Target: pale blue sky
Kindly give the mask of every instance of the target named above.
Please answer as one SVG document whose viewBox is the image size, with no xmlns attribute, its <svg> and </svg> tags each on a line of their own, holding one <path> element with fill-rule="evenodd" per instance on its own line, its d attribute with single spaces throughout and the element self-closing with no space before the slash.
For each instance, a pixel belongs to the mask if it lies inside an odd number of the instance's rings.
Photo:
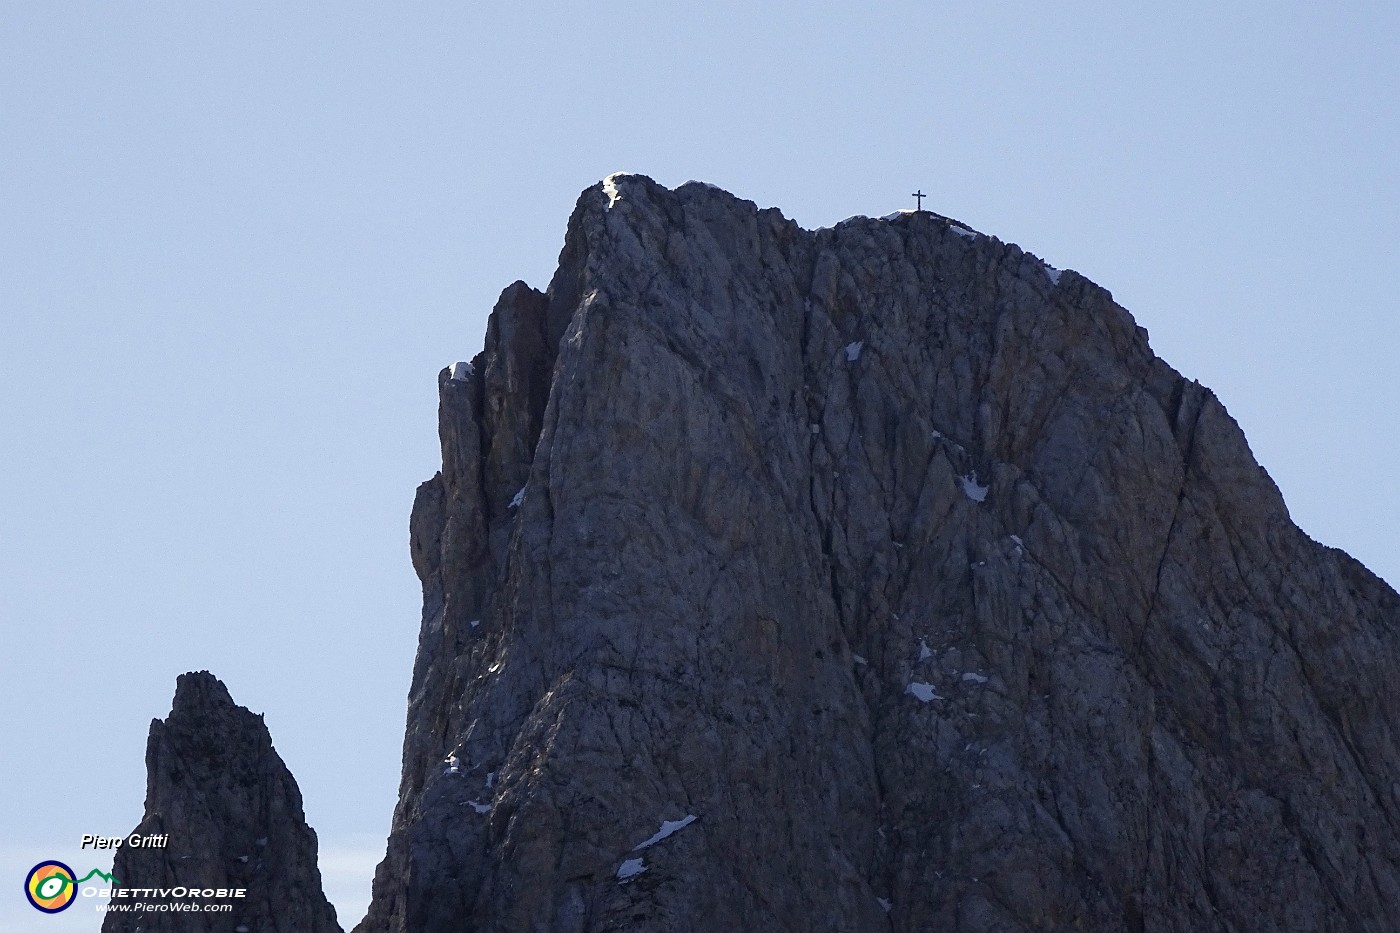
<svg viewBox="0 0 1400 933">
<path fill-rule="evenodd" d="M 668 185 L 706 179 L 814 227 L 907 206 L 920 186 L 934 208 L 1095 279 L 1136 315 L 1160 356 L 1218 392 L 1310 535 L 1347 550 L 1394 584 L 1400 576 L 1392 529 L 1400 510 L 1394 362 L 1400 355 L 1396 271 L 1400 266 L 1400 7 L 1392 3 L 1070 4 L 1056 14 L 1045 3 L 707 4 L 265 4 L 3 1 L 0 8 L 0 554 L 0 743 L 0 928 L 97 930 L 99 915 L 85 905 L 42 919 L 18 898 L 23 872 L 45 857 L 105 865 L 76 850 L 81 833 L 125 834 L 141 816 L 147 722 L 167 712 L 177 673 L 208 667 L 267 722 L 320 834 L 328 887 L 348 926 L 360 917 L 391 813 L 419 605 L 405 540 L 413 488 L 437 468 L 435 373 L 478 350 L 494 296 L 515 278 L 546 285 L 577 193 L 614 169 L 641 171 Z"/>
</svg>

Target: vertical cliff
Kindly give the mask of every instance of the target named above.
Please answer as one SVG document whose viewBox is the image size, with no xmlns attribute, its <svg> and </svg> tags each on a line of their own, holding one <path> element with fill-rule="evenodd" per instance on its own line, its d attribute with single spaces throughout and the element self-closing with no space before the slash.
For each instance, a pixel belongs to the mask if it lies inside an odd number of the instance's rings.
<svg viewBox="0 0 1400 933">
<path fill-rule="evenodd" d="M 1145 332 L 1095 283 L 934 213 L 906 213 L 812 232 L 705 184 L 668 190 L 641 176 L 615 176 L 582 194 L 550 289 L 511 285 L 494 308 L 482 354 L 439 375 L 442 471 L 419 489 L 411 521 L 412 554 L 425 594 L 409 707 L 400 800 L 363 931 L 532 930 L 1390 930 L 1400 901 L 1399 597 L 1357 562 L 1304 536 L 1221 402 L 1153 356 Z"/>
<path fill-rule="evenodd" d="M 340 933 L 334 910 L 322 893 L 315 832 L 306 824 L 296 783 L 273 748 L 263 718 L 234 703 L 223 683 L 207 672 L 181 674 L 169 717 L 152 721 L 146 755 L 148 782 L 144 816 L 134 834 L 166 837 L 161 848 L 118 848 L 112 873 L 125 889 L 142 889 L 140 896 L 113 898 L 102 933 Z M 179 890 L 214 891 L 214 896 L 173 894 Z M 209 912 L 203 906 L 231 904 L 231 911 Z M 239 889 L 246 893 L 241 897 L 218 895 Z"/>
</svg>

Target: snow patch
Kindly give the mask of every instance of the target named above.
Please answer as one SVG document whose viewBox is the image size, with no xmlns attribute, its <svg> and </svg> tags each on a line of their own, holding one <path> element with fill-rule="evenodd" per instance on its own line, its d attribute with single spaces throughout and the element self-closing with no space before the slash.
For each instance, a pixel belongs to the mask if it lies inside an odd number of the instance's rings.
<svg viewBox="0 0 1400 933">
<path fill-rule="evenodd" d="M 844 349 L 847 362 L 854 362 L 860 359 L 863 348 L 863 341 L 856 341 L 847 345 Z"/>
<path fill-rule="evenodd" d="M 852 657 L 855 664 L 864 666 L 868 664 L 867 659 L 862 656 L 858 654 L 853 653 Z"/>
<path fill-rule="evenodd" d="M 694 815 L 688 815 L 679 821 L 663 821 L 658 832 L 643 842 L 634 847 L 632 851 L 639 851 L 656 844 L 689 825 L 698 818 Z"/>
<path fill-rule="evenodd" d="M 509 503 L 508 508 L 518 508 L 522 503 L 525 492 L 525 488 L 523 485 L 513 497 Z"/>
<path fill-rule="evenodd" d="M 881 907 L 884 912 L 889 913 L 892 909 L 892 902 L 886 898 L 877 898 L 877 904 Z"/>
<path fill-rule="evenodd" d="M 487 814 L 492 808 L 492 804 L 483 804 L 476 800 L 472 800 L 467 802 L 477 814 Z"/>
<path fill-rule="evenodd" d="M 950 224 L 948 229 L 955 234 L 962 237 L 973 238 L 980 236 L 977 232 L 967 229 L 956 224 Z"/>
<path fill-rule="evenodd" d="M 985 684 L 989 681 L 987 677 L 977 673 L 969 672 L 961 675 L 961 681 L 979 684 Z"/>
<path fill-rule="evenodd" d="M 473 368 L 471 363 L 463 361 L 452 363 L 449 369 L 449 378 L 454 381 L 463 381 L 469 379 L 473 372 Z"/>
<path fill-rule="evenodd" d="M 933 653 L 927 645 L 925 640 L 921 638 L 920 641 L 920 646 L 919 661 L 927 660 L 933 656 Z"/>
<path fill-rule="evenodd" d="M 1052 285 L 1058 285 L 1063 270 L 1059 270 L 1047 263 L 1043 263 L 1044 269 Z"/>
<path fill-rule="evenodd" d="M 936 694 L 932 685 L 924 682 L 910 682 L 907 686 L 906 691 L 922 702 L 927 703 L 933 700 L 940 700 L 943 698 Z"/>
<path fill-rule="evenodd" d="M 975 473 L 972 473 L 960 478 L 962 489 L 969 500 L 980 503 L 986 500 L 989 487 L 978 484 Z"/>
<path fill-rule="evenodd" d="M 716 192 L 728 194 L 725 190 L 714 184 L 698 180 L 691 179 L 683 182 L 677 187 L 677 189 L 693 185 L 702 187 Z"/>
<path fill-rule="evenodd" d="M 642 858 L 626 859 L 617 870 L 616 876 L 619 881 L 625 883 L 629 881 L 647 870 Z"/>
<path fill-rule="evenodd" d="M 444 774 L 460 774 L 462 762 L 456 755 L 451 755 L 444 760 L 445 767 Z"/>
<path fill-rule="evenodd" d="M 477 628 L 480 624 L 480 620 L 471 620 L 468 625 L 472 628 Z"/>
<path fill-rule="evenodd" d="M 636 173 L 624 172 L 616 172 L 607 176 L 603 181 L 603 191 L 608 196 L 609 200 L 607 208 L 611 209 L 621 197 L 620 191 L 617 185 L 617 180 Z"/>
</svg>

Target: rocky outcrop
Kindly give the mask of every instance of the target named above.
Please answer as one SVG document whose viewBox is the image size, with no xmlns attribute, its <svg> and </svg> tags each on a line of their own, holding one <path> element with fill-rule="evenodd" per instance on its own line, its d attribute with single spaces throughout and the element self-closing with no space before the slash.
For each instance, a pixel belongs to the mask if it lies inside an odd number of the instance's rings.
<svg viewBox="0 0 1400 933">
<path fill-rule="evenodd" d="M 145 815 L 133 834 L 165 843 L 163 847 L 122 847 L 117 850 L 112 875 L 136 897 L 116 897 L 102 927 L 104 933 L 246 933 L 260 930 L 281 933 L 339 933 L 335 912 L 322 893 L 315 832 L 306 824 L 298 787 L 273 747 L 263 718 L 234 703 L 224 685 L 207 671 L 180 675 L 169 718 L 152 721 L 146 755 L 148 778 Z M 228 913 L 186 909 L 207 904 L 232 904 Z M 211 893 L 180 896 L 180 889 Z M 240 897 L 225 893 L 240 889 L 246 893 Z"/>
<path fill-rule="evenodd" d="M 934 213 L 906 213 L 812 232 L 707 185 L 666 189 L 641 176 L 615 176 L 582 194 L 548 292 L 512 284 L 493 311 L 483 353 L 439 375 L 442 471 L 419 489 L 411 524 L 412 559 L 424 586 L 424 614 L 410 697 L 400 801 L 363 932 L 467 930 L 1389 930 L 1400 902 L 1400 752 L 1393 723 L 1400 721 L 1400 597 L 1355 561 L 1304 536 L 1221 402 L 1153 356 L 1144 330 L 1095 283 Z"/>
</svg>

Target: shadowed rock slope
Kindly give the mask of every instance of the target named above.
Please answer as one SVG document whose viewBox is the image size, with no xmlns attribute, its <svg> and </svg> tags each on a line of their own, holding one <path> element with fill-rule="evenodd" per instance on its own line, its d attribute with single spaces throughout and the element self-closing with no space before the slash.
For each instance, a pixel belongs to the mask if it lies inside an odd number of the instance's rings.
<svg viewBox="0 0 1400 933">
<path fill-rule="evenodd" d="M 181 674 L 169 718 L 152 721 L 146 755 L 148 778 L 145 815 L 134 833 L 168 836 L 165 848 L 118 848 L 112 874 L 124 887 L 146 889 L 245 889 L 246 897 L 178 898 L 156 895 L 112 900 L 113 904 L 149 904 L 154 909 L 107 913 L 102 933 L 244 933 L 263 930 L 278 933 L 340 933 L 335 912 L 323 894 L 317 865 L 317 836 L 306 823 L 296 783 L 273 748 L 263 718 L 234 703 L 223 683 L 207 672 Z M 232 904 L 232 911 L 215 913 L 162 910 L 166 904 Z"/>
<path fill-rule="evenodd" d="M 1144 330 L 1095 283 L 930 212 L 854 220 L 816 232 L 704 184 L 668 190 L 641 176 L 615 176 L 582 194 L 548 292 L 512 284 L 492 312 L 483 353 L 439 376 L 442 471 L 419 489 L 411 520 L 411 552 L 425 596 L 409 705 L 400 800 L 363 933 L 487 930 L 1392 930 L 1400 905 L 1400 756 L 1393 724 L 1400 716 L 1400 598 L 1357 562 L 1301 534 L 1236 424 L 1211 392 L 1154 357 Z"/>
</svg>

